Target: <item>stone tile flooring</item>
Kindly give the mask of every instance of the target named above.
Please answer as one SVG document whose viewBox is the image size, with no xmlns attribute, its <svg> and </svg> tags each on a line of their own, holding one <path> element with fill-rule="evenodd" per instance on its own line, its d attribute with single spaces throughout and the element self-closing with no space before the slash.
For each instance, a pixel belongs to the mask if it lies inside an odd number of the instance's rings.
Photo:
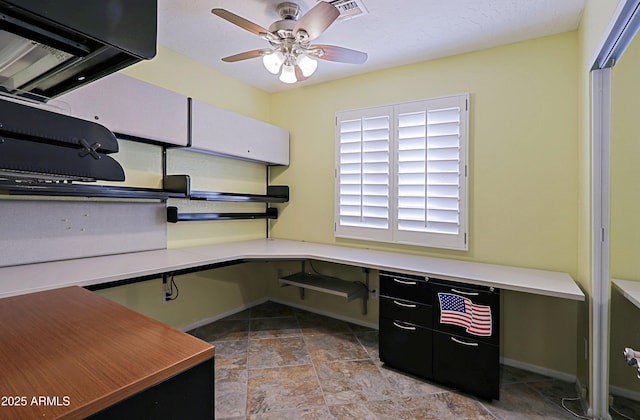
<svg viewBox="0 0 640 420">
<path fill-rule="evenodd" d="M 577 418 L 562 408 L 561 398 L 577 398 L 574 384 L 506 366 L 502 367 L 500 401 L 486 401 L 394 370 L 383 365 L 378 358 L 378 331 L 272 302 L 262 304 L 196 329 L 189 333 L 216 345 L 215 415 L 217 419 L 527 419 L 568 419 Z M 620 412 L 635 419 L 637 403 L 617 400 Z M 582 415 L 578 401 L 568 401 L 565 405 Z M 614 418 L 623 418 L 612 412 Z"/>
</svg>

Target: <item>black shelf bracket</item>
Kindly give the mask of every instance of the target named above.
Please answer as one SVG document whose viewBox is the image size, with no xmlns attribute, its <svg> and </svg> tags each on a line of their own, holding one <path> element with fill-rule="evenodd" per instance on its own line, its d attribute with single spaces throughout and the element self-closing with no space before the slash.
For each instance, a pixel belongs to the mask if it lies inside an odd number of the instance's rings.
<svg viewBox="0 0 640 420">
<path fill-rule="evenodd" d="M 234 220 L 277 219 L 278 215 L 278 211 L 277 208 L 267 208 L 265 213 L 179 213 L 177 207 L 167 207 L 167 221 L 170 223 L 174 223 L 186 221 L 200 221 L 223 220 Z"/>
</svg>

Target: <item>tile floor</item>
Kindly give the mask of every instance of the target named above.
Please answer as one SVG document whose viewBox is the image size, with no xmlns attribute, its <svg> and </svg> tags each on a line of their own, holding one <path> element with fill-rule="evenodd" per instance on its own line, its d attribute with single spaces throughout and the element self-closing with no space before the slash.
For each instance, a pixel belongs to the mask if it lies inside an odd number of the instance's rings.
<svg viewBox="0 0 640 420">
<path fill-rule="evenodd" d="M 487 401 L 400 373 L 383 365 L 378 358 L 377 331 L 364 327 L 272 302 L 267 302 L 189 332 L 216 345 L 215 415 L 217 419 L 523 419 L 531 418 L 564 419 L 577 418 L 562 408 L 562 397 L 577 398 L 574 384 L 506 366 L 502 367 L 500 401 Z M 632 418 L 639 418 L 640 411 L 634 402 L 619 400 L 618 411 Z M 582 415 L 578 401 L 567 401 L 566 406 Z M 625 418 L 612 412 L 614 419 Z"/>
</svg>

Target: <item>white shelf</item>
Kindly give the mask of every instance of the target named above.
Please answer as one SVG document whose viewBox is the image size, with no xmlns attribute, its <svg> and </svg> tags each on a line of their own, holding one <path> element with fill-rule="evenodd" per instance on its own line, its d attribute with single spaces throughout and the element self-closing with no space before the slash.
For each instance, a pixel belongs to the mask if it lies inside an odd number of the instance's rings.
<svg viewBox="0 0 640 420">
<path fill-rule="evenodd" d="M 333 245 L 281 239 L 259 239 L 186 248 L 139 252 L 125 254 L 4 267 L 0 268 L 0 298 L 15 295 L 73 285 L 86 286 L 182 269 L 236 261 L 261 260 L 317 260 L 367 268 L 419 275 L 522 292 L 581 301 L 585 301 L 585 295 L 570 275 L 566 273 L 430 257 Z"/>
<path fill-rule="evenodd" d="M 294 274 L 280 278 L 279 281 L 282 286 L 296 286 L 305 289 L 313 290 L 338 296 L 346 298 L 348 302 L 358 298 L 367 298 L 367 289 L 363 284 L 330 277 L 325 277 L 307 273 L 296 273 Z"/>
<path fill-rule="evenodd" d="M 639 308 L 640 308 L 640 281 L 627 280 L 619 279 L 612 279 L 611 281 L 629 301 Z"/>
</svg>

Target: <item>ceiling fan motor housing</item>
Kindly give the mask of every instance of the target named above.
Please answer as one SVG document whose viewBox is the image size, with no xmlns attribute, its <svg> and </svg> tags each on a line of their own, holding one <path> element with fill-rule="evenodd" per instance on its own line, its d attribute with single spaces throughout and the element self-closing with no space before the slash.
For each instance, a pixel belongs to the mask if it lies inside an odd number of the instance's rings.
<svg viewBox="0 0 640 420">
<path fill-rule="evenodd" d="M 295 3 L 291 2 L 285 2 L 278 4 L 277 9 L 279 15 L 282 19 L 287 20 L 297 20 L 301 13 L 301 9 L 299 5 Z"/>
<path fill-rule="evenodd" d="M 282 38 L 293 38 L 293 29 L 296 24 L 296 20 L 288 19 L 284 19 L 275 22 L 269 26 L 268 30 L 272 33 L 276 34 Z"/>
</svg>

